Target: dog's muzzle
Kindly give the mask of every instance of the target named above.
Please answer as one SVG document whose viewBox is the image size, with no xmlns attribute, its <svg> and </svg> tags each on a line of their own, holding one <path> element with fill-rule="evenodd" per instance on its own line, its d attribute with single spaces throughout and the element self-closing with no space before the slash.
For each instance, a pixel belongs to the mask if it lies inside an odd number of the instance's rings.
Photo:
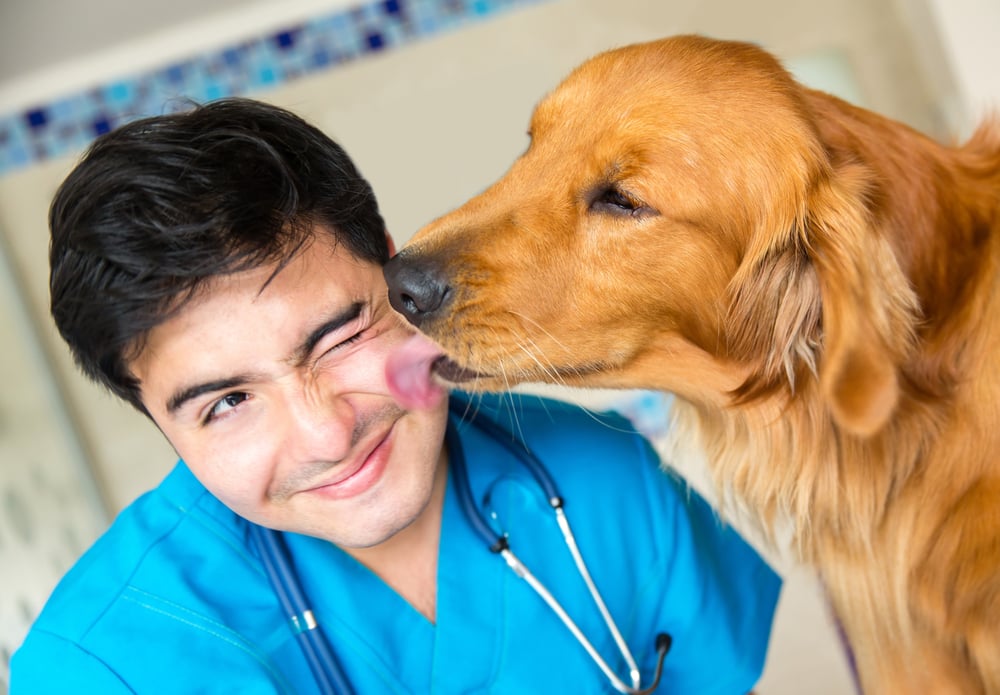
<svg viewBox="0 0 1000 695">
<path fill-rule="evenodd" d="M 452 299 L 453 292 L 440 270 L 435 263 L 410 254 L 404 249 L 384 265 L 383 272 L 388 288 L 388 295 L 391 306 L 417 328 L 426 322 L 441 315 Z"/>
</svg>

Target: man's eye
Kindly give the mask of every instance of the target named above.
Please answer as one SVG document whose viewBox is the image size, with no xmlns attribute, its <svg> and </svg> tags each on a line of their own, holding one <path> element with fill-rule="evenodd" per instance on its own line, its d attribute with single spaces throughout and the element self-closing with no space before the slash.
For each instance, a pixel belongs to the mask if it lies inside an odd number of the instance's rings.
<svg viewBox="0 0 1000 695">
<path fill-rule="evenodd" d="M 249 395 L 244 392 L 234 392 L 225 395 L 218 401 L 214 405 L 209 412 L 205 420 L 206 424 L 224 415 L 248 399 Z"/>
<path fill-rule="evenodd" d="M 363 332 L 359 332 L 340 342 L 337 346 L 338 348 L 347 346 L 361 339 Z"/>
<path fill-rule="evenodd" d="M 323 352 L 316 358 L 317 362 L 322 358 L 328 355 L 332 355 L 358 341 L 362 338 L 364 332 L 361 331 L 339 342 Z"/>
</svg>

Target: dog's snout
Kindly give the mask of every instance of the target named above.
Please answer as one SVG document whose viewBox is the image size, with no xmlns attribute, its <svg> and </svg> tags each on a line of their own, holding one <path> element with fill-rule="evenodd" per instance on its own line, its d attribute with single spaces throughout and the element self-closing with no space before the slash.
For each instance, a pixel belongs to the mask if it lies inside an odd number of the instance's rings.
<svg viewBox="0 0 1000 695">
<path fill-rule="evenodd" d="M 450 297 L 450 288 L 439 269 L 433 262 L 407 256 L 404 252 L 390 259 L 383 270 L 388 287 L 388 295 L 391 306 L 417 327 L 444 307 Z"/>
</svg>

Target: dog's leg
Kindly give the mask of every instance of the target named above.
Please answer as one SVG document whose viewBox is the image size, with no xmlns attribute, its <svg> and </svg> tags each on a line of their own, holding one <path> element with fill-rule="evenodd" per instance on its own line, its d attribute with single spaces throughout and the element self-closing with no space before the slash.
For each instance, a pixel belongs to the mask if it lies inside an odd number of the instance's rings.
<svg viewBox="0 0 1000 695">
<path fill-rule="evenodd" d="M 956 653 L 944 648 L 939 635 L 926 635 L 926 639 L 920 636 L 913 636 L 909 648 L 898 650 L 862 643 L 857 651 L 868 657 L 877 649 L 882 656 L 877 665 L 868 660 L 867 666 L 861 666 L 862 692 L 867 695 L 994 695 L 995 691 L 985 690 L 978 676 L 970 670 L 967 660 L 956 657 Z"/>
<path fill-rule="evenodd" d="M 834 619 L 842 630 L 847 658 L 853 668 L 858 691 L 867 695 L 924 695 L 928 692 L 913 685 L 903 663 L 902 632 L 894 607 L 899 603 L 891 597 L 893 583 L 883 567 L 870 562 L 866 554 L 855 556 L 840 547 L 825 546 L 819 550 L 815 562 L 821 568 L 821 574 Z"/>
<path fill-rule="evenodd" d="M 1000 695 L 1000 633 L 1000 610 L 996 610 L 996 601 L 992 613 L 992 620 L 982 620 L 969 637 L 970 649 L 976 656 L 977 660 L 985 686 L 985 690 L 988 695 Z"/>
<path fill-rule="evenodd" d="M 855 661 L 861 692 L 867 695 L 980 695 L 985 691 L 979 677 L 970 666 L 958 642 L 962 638 L 957 635 L 950 646 L 943 627 L 930 627 L 924 622 L 913 624 L 905 589 L 905 570 L 898 575 L 885 565 L 873 563 L 862 557 L 852 558 L 836 550 L 829 549 L 823 555 L 828 564 L 824 577 L 835 616 L 842 622 L 847 642 Z"/>
<path fill-rule="evenodd" d="M 914 612 L 923 619 L 926 634 L 939 637 L 937 655 L 929 644 L 923 655 L 929 666 L 942 674 L 958 671 L 970 681 L 961 692 L 1000 695 L 1000 478 L 980 479 L 959 498 L 928 544 L 923 561 L 913 575 Z M 957 636 L 949 645 L 947 635 Z M 960 636 L 965 638 L 963 642 L 955 643 Z"/>
<path fill-rule="evenodd" d="M 979 695 L 985 693 L 989 695 L 997 691 L 984 690 L 980 678 L 971 670 L 967 659 L 962 657 L 960 650 L 956 650 L 950 645 L 944 645 L 940 635 L 927 635 L 927 639 L 913 651 L 912 662 L 907 674 L 919 687 L 919 692 L 946 695 Z"/>
</svg>

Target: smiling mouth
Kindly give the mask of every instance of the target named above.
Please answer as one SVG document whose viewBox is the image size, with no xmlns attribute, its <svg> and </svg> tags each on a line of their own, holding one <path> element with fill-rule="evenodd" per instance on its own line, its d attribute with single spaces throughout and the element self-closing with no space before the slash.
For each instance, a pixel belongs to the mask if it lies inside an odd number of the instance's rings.
<svg viewBox="0 0 1000 695">
<path fill-rule="evenodd" d="M 352 464 L 347 474 L 341 475 L 330 481 L 321 483 L 309 488 L 311 490 L 338 486 L 348 482 L 364 469 L 372 452 L 369 452 Z"/>
<path fill-rule="evenodd" d="M 377 446 L 362 457 L 354 460 L 350 465 L 346 472 L 340 471 L 335 478 L 317 483 L 311 484 L 303 490 L 307 492 L 327 488 L 335 488 L 349 482 L 365 469 L 371 455 L 377 448 Z"/>
<path fill-rule="evenodd" d="M 325 489 L 332 491 L 342 488 L 350 488 L 356 484 L 362 484 L 361 478 L 372 471 L 367 470 L 374 465 L 379 468 L 384 466 L 382 451 L 391 437 L 394 430 L 394 424 L 372 440 L 370 444 L 362 449 L 359 454 L 347 461 L 337 464 L 336 468 L 341 469 L 337 475 L 328 480 L 310 484 L 300 491 L 307 492 Z"/>
</svg>

